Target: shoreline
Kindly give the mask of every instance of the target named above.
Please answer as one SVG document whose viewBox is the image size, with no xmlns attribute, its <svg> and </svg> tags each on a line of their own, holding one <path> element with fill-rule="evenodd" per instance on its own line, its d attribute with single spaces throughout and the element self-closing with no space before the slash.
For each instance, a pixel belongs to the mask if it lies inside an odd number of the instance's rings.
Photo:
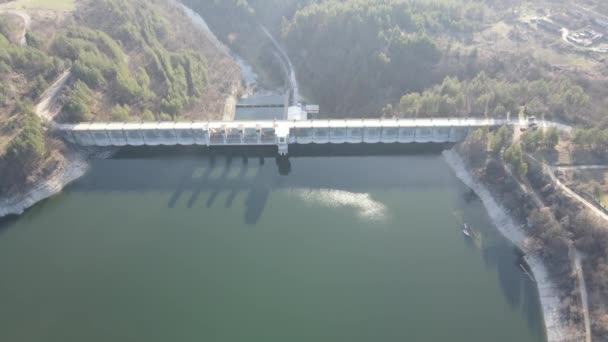
<svg viewBox="0 0 608 342">
<path fill-rule="evenodd" d="M 458 179 L 475 192 L 482 202 L 490 218 L 500 233 L 520 250 L 525 251 L 526 234 L 514 221 L 504 208 L 499 204 L 486 186 L 475 179 L 458 153 L 453 150 L 446 150 L 441 154 Z M 568 329 L 560 313 L 560 308 L 559 290 L 550 279 L 548 272 L 541 258 L 537 256 L 526 254 L 525 258 L 536 281 L 543 317 L 547 342 L 562 342 L 571 340 L 572 336 L 569 336 Z"/>
<path fill-rule="evenodd" d="M 21 215 L 28 209 L 43 200 L 51 197 L 59 193 L 69 184 L 84 175 L 89 170 L 89 165 L 86 154 L 72 149 L 69 153 L 65 154 L 65 161 L 49 175 L 42 180 L 37 180 L 31 188 L 22 193 L 10 195 L 4 198 L 0 198 L 0 218 L 12 215 Z"/>
<path fill-rule="evenodd" d="M 0 219 L 15 215 L 21 215 L 28 209 L 40 202 L 62 192 L 64 188 L 74 181 L 82 177 L 89 169 L 90 165 L 89 161 L 93 158 L 109 158 L 115 150 L 82 150 L 78 148 L 68 147 L 67 152 L 63 154 L 65 161 L 48 175 L 35 181 L 31 187 L 23 192 L 7 195 L 0 195 Z M 53 103 L 56 96 L 66 83 L 71 74 L 70 70 L 66 70 L 43 95 L 41 100 L 36 106 L 36 111 L 42 120 L 54 125 L 54 117 L 59 111 L 51 112 L 50 108 L 54 105 Z M 175 6 L 182 9 L 189 18 L 194 26 L 201 30 L 217 49 L 231 58 L 230 51 L 214 36 L 200 16 L 179 1 L 174 1 Z M 231 90 L 231 94 L 225 99 L 224 108 L 221 114 L 223 120 L 234 120 L 235 112 L 234 108 L 239 96 L 239 88 L 235 86 Z M 257 76 L 237 55 L 236 59 L 241 69 L 241 78 L 246 82 L 256 82 Z M 197 15 L 200 21 L 196 20 Z M 243 68 L 247 69 L 244 73 Z"/>
<path fill-rule="evenodd" d="M 21 215 L 28 209 L 40 202 L 59 193 L 68 185 L 81 177 L 89 170 L 91 158 L 107 158 L 113 154 L 113 150 L 105 151 L 79 151 L 71 149 L 65 155 L 65 162 L 44 179 L 37 181 L 35 185 L 24 193 L 12 195 L 5 198 L 0 198 L 0 219 L 12 215 Z M 482 202 L 490 218 L 500 233 L 521 251 L 525 251 L 526 235 L 507 212 L 496 200 L 488 188 L 483 184 L 475 180 L 459 154 L 453 150 L 446 150 L 442 154 L 446 162 L 457 178 L 469 188 L 475 192 Z M 547 342 L 562 342 L 572 340 L 568 327 L 560 313 L 560 307 L 559 290 L 550 279 L 548 272 L 541 258 L 537 256 L 526 254 L 525 258 L 536 281 L 546 334 Z"/>
<path fill-rule="evenodd" d="M 96 159 L 106 159 L 112 157 L 118 149 L 81 149 L 69 147 L 67 151 L 64 155 L 65 159 L 63 163 L 43 179 L 37 180 L 33 186 L 24 192 L 0 197 L 0 219 L 15 215 L 22 215 L 26 211 L 40 202 L 60 193 L 70 184 L 82 177 L 89 171 L 90 165 L 90 161 Z"/>
<path fill-rule="evenodd" d="M 42 201 L 62 192 L 66 186 L 85 175 L 90 167 L 90 161 L 93 159 L 104 159 L 109 158 L 119 149 L 89 149 L 85 150 L 69 147 L 67 151 L 64 155 L 65 159 L 63 163 L 43 179 L 37 180 L 33 186 L 24 192 L 0 197 L 0 219 L 14 215 L 21 215 L 27 210 Z"/>
</svg>

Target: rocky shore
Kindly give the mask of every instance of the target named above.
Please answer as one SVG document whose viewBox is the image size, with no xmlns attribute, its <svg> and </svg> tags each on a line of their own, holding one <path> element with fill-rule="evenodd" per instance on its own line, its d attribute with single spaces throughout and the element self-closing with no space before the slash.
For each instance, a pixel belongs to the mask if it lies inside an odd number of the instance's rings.
<svg viewBox="0 0 608 342">
<path fill-rule="evenodd" d="M 34 186 L 20 193 L 4 196 L 0 195 L 0 218 L 11 215 L 19 215 L 25 212 L 29 208 L 41 201 L 61 192 L 67 185 L 81 177 L 89 170 L 89 161 L 94 158 L 110 158 L 115 151 L 114 149 L 98 149 L 84 150 L 72 148 L 67 151 L 64 155 L 64 160 L 50 174 L 36 182 Z"/>
<path fill-rule="evenodd" d="M 474 177 L 459 154 L 453 150 L 443 152 L 444 158 L 457 177 L 468 187 L 473 190 L 481 200 L 489 216 L 502 235 L 523 251 L 525 246 L 526 234 L 516 222 L 512 219 L 508 213 L 496 200 L 488 188 Z M 540 257 L 528 254 L 525 258 L 531 270 L 536 281 L 543 313 L 544 322 L 548 342 L 563 342 L 576 340 L 575 334 L 560 313 L 559 291 L 549 277 L 547 270 Z"/>
<path fill-rule="evenodd" d="M 79 153 L 74 152 L 65 156 L 65 161 L 47 177 L 43 180 L 38 181 L 35 186 L 21 193 L 10 195 L 6 197 L 0 198 L 0 217 L 11 215 L 19 215 L 38 202 L 59 193 L 64 187 L 73 181 L 84 175 L 88 168 L 88 163 L 86 157 Z"/>
</svg>

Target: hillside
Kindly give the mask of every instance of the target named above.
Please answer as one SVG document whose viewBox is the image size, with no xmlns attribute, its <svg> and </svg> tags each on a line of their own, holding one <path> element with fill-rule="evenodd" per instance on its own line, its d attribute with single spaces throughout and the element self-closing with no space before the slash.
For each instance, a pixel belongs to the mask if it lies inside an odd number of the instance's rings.
<svg viewBox="0 0 608 342">
<path fill-rule="evenodd" d="M 472 162 L 475 179 L 493 189 L 500 201 L 527 231 L 532 248 L 525 251 L 542 257 L 553 281 L 560 290 L 560 313 L 569 324 L 577 327 L 585 315 L 591 317 L 589 337 L 604 341 L 608 335 L 606 268 L 608 235 L 605 222 L 588 216 L 582 205 L 564 195 L 545 172 L 553 160 L 562 160 L 564 155 L 576 163 L 596 164 L 606 160 L 608 145 L 608 22 L 606 1 L 592 0 L 561 1 L 555 0 L 507 1 L 484 0 L 231 0 L 221 1 L 187 0 L 192 7 L 210 13 L 210 24 L 225 42 L 255 64 L 264 67 L 264 50 L 255 28 L 260 22 L 281 38 L 295 67 L 304 98 L 320 104 L 323 115 L 330 118 L 352 117 L 480 117 L 517 119 L 530 116 L 580 127 L 572 132 L 523 127 L 513 132 L 504 128 L 494 132 L 479 129 L 460 148 Z M 570 260 L 570 250 L 573 246 L 587 256 L 583 261 L 584 275 L 574 278 Z M 604 176 L 593 192 L 599 201 L 606 201 Z M 590 309 L 581 305 L 584 289 L 579 278 L 586 279 Z M 522 184 L 538 193 L 535 198 L 517 184 Z M 544 162 L 532 162 L 532 156 Z"/>
<path fill-rule="evenodd" d="M 38 102 L 42 93 L 61 75 L 67 71 L 71 73 L 66 87 L 60 91 L 56 107 L 56 120 L 66 122 L 105 121 L 217 119 L 223 117 L 226 100 L 240 91 L 240 73 L 237 65 L 203 37 L 191 23 L 188 17 L 169 0 L 94 0 L 37 2 L 20 0 L 0 3 L 0 173 L 4 176 L 0 180 L 0 192 L 9 193 L 42 179 L 64 161 L 62 155 L 67 151 L 62 142 L 47 135 L 43 122 L 38 118 L 34 104 Z"/>
<path fill-rule="evenodd" d="M 605 115 L 608 76 L 605 32 L 595 11 L 604 4 L 600 1 L 581 1 L 571 4 L 556 1 L 426 0 L 392 0 L 388 1 L 356 0 L 338 1 L 288 0 L 279 2 L 268 0 L 224 1 L 220 4 L 198 0 L 187 0 L 192 6 L 225 19 L 210 23 L 223 39 L 237 50 L 243 47 L 253 60 L 261 60 L 264 48 L 250 45 L 249 41 L 255 41 L 255 23 L 263 23 L 282 39 L 294 64 L 304 97 L 319 104 L 328 117 L 410 116 L 485 115 L 502 117 L 523 114 L 543 116 L 556 120 L 587 125 L 601 120 Z M 436 87 L 452 80 L 468 85 L 485 78 L 492 89 L 484 93 L 437 94 Z M 575 38 L 602 32 L 604 39 L 589 43 Z M 548 30 L 543 26 L 547 21 L 569 35 Z M 574 42 L 593 45 L 585 47 Z"/>
<path fill-rule="evenodd" d="M 67 121 L 79 121 L 92 119 L 124 121 L 134 119 L 158 120 L 199 119 L 217 118 L 222 117 L 225 99 L 239 89 L 239 70 L 224 56 L 219 55 L 207 41 L 195 34 L 187 18 L 168 1 L 105 0 L 89 2 L 67 26 L 59 32 L 51 48 L 54 53 L 73 63 L 72 71 L 76 82 L 65 99 L 68 105 L 62 118 Z"/>
</svg>

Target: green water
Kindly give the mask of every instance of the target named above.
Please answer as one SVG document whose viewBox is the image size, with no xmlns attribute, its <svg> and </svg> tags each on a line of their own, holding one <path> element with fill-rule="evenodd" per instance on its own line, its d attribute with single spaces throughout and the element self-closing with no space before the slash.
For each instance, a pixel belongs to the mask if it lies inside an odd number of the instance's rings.
<svg viewBox="0 0 608 342">
<path fill-rule="evenodd" d="M 58 342 L 155 341 L 320 341 L 512 342 L 545 341 L 536 288 L 519 270 L 517 254 L 493 229 L 481 203 L 457 180 L 439 155 L 372 157 L 292 158 L 290 175 L 280 176 L 273 158 L 260 165 L 258 159 L 211 160 L 197 155 L 137 157 L 128 156 L 95 162 L 90 172 L 59 195 L 38 205 L 20 217 L 0 224 L 0 341 L 54 341 Z M 480 242 L 465 239 L 459 227 L 465 220 L 481 234 Z"/>
</svg>

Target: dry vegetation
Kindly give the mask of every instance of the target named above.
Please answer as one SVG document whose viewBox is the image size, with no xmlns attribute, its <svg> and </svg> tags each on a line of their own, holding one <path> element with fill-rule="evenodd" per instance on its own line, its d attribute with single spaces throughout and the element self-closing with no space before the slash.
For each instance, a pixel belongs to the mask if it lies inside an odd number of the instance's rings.
<svg viewBox="0 0 608 342">
<path fill-rule="evenodd" d="M 578 283 L 573 275 L 572 260 L 572 247 L 584 254 L 583 269 L 589 296 L 589 305 L 594 341 L 605 341 L 608 337 L 608 285 L 608 224 L 590 211 L 581 203 L 567 195 L 553 182 L 547 170 L 536 160 L 549 160 L 554 163 L 562 161 L 597 161 L 590 152 L 582 157 L 577 155 L 581 153 L 569 133 L 550 136 L 550 131 L 530 130 L 512 139 L 504 128 L 495 133 L 478 131 L 470 135 L 460 149 L 481 180 L 492 189 L 515 218 L 526 225 L 528 236 L 528 252 L 542 256 L 555 282 L 561 290 L 562 302 L 562 312 L 570 321 L 570 325 L 581 327 L 581 309 Z M 575 170 L 570 167 L 558 170 L 558 175 L 564 183 L 572 188 L 585 199 L 600 206 L 608 193 L 608 169 L 596 170 Z M 522 183 L 530 191 L 522 191 L 517 183 Z M 591 137 L 595 137 L 599 131 L 592 131 Z M 528 155 L 534 155 L 536 159 L 531 159 Z"/>
<path fill-rule="evenodd" d="M 168 6 L 165 2 L 163 9 L 172 20 L 172 27 L 170 39 L 167 42 L 168 49 L 173 50 L 188 48 L 192 48 L 201 51 L 205 57 L 208 64 L 207 73 L 209 86 L 198 102 L 181 115 L 188 119 L 203 119 L 208 118 L 217 119 L 221 119 L 224 108 L 225 100 L 229 94 L 234 94 L 241 91 L 240 77 L 240 71 L 231 57 L 226 55 L 215 48 L 213 44 L 190 23 L 190 19 L 180 10 L 172 6 Z"/>
<path fill-rule="evenodd" d="M 519 143 L 514 141 L 505 127 L 495 133 L 482 130 L 474 131 L 458 148 L 460 153 L 465 157 L 471 170 L 495 195 L 515 220 L 525 228 L 528 237 L 526 253 L 537 255 L 543 259 L 555 284 L 557 284 L 560 291 L 561 313 L 566 320 L 565 325 L 576 331 L 583 331 L 580 298 L 570 256 L 571 235 L 570 230 L 578 225 L 578 206 L 572 202 L 568 202 L 550 186 L 550 182 L 538 166 L 527 162 L 523 151 Z M 554 206 L 559 204 L 563 205 L 557 215 Z M 538 192 L 540 199 L 536 198 L 530 188 Z M 525 192 L 519 185 L 526 187 Z"/>
<path fill-rule="evenodd" d="M 65 147 L 62 143 L 46 136 L 32 109 L 39 96 L 65 69 L 72 68 L 72 78 L 61 96 L 65 105 L 62 117 L 71 121 L 92 120 L 171 120 L 216 119 L 223 117 L 225 101 L 240 90 L 240 75 L 237 64 L 220 52 L 200 34 L 184 13 L 167 0 L 81 0 L 77 1 L 59 0 L 44 1 L 30 0 L 0 1 L 0 105 L 0 189 L 2 193 L 21 190 L 47 175 L 64 162 L 62 157 Z M 16 43 L 24 28 L 23 13 L 32 19 L 26 37 L 28 46 L 22 47 Z M 67 111 L 71 111 L 72 116 L 66 116 Z"/>
<path fill-rule="evenodd" d="M 172 69 L 166 64 L 173 64 L 178 55 L 191 52 L 200 57 L 200 64 L 204 71 L 202 82 L 205 86 L 200 90 L 194 90 L 190 87 L 189 93 L 199 93 L 194 97 L 190 96 L 183 105 L 179 105 L 176 111 L 161 105 L 154 105 L 152 99 L 141 99 L 122 104 L 131 105 L 131 113 L 135 120 L 142 117 L 143 111 L 150 110 L 157 119 L 166 119 L 168 113 L 174 120 L 217 119 L 222 117 L 226 98 L 237 93 L 240 89 L 240 76 L 238 68 L 231 58 L 218 51 L 192 24 L 186 15 L 168 1 L 162 0 L 147 2 L 133 0 L 127 2 L 133 5 L 123 6 L 124 1 L 107 1 L 93 4 L 78 12 L 74 21 L 75 25 L 83 25 L 106 33 L 121 46 L 124 60 L 128 66 L 128 72 L 136 78 L 143 72 L 145 78 L 150 78 L 150 90 L 158 97 L 172 101 L 168 96 L 179 96 L 167 94 L 167 88 L 175 88 L 180 86 L 173 80 L 178 70 L 174 64 Z M 112 109 L 116 102 L 115 98 L 104 93 L 112 90 L 92 87 L 94 92 L 93 111 L 97 120 L 111 120 Z M 109 4 L 116 7 L 118 11 L 124 12 L 124 16 L 120 16 L 109 20 L 104 8 Z M 151 64 L 151 59 L 165 60 L 163 68 Z M 139 21 L 136 17 L 149 17 L 148 23 Z M 186 74 L 194 77 L 193 71 L 186 70 Z M 192 66 L 194 60 L 189 57 L 188 65 Z M 150 31 L 150 24 L 154 27 L 155 32 Z M 160 72 L 168 77 L 159 74 L 159 69 L 165 69 Z M 165 87 L 162 84 L 173 82 Z M 157 51 L 151 54 L 151 49 Z"/>
<path fill-rule="evenodd" d="M 582 196 L 608 209 L 608 168 L 600 169 L 586 169 L 566 168 L 558 171 L 559 178 L 562 182 Z"/>
</svg>

